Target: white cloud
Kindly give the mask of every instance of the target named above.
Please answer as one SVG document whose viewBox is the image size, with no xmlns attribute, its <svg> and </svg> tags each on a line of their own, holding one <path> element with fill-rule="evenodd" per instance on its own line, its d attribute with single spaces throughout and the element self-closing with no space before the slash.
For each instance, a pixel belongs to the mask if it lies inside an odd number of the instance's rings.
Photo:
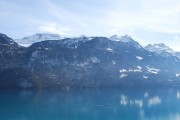
<svg viewBox="0 0 180 120">
<path fill-rule="evenodd" d="M 179 46 L 180 26 L 179 22 L 180 20 L 180 0 L 110 0 L 92 0 L 90 1 L 78 0 L 75 2 L 71 0 L 69 1 L 47 0 L 41 0 L 37 2 L 36 0 L 26 1 L 14 1 L 2 0 L 0 6 L 0 27 L 1 25 L 0 31 L 5 33 L 9 33 L 11 31 L 15 31 L 16 33 L 10 35 L 10 37 L 19 36 L 25 37 L 28 30 L 32 34 L 38 32 L 55 32 L 61 34 L 72 34 L 73 36 L 77 36 L 83 34 L 90 36 L 106 36 L 108 37 L 114 34 L 120 35 L 129 34 L 133 38 L 138 41 L 143 45 L 150 43 L 163 42 L 171 47 L 176 50 L 180 50 Z M 168 38 L 163 37 L 165 34 Z"/>
<path fill-rule="evenodd" d="M 61 35 L 70 35 L 70 30 L 67 28 L 63 27 L 60 25 L 56 23 L 49 23 L 42 25 L 38 27 L 38 30 L 42 32 L 55 33 L 57 33 Z"/>
<path fill-rule="evenodd" d="M 110 11 L 105 14 L 107 15 L 102 17 L 105 17 L 99 20 L 99 22 L 110 28 L 109 33 L 111 33 L 118 34 L 123 32 L 121 31 L 132 34 L 137 31 L 143 30 L 147 32 L 153 32 L 168 33 L 172 34 L 174 33 L 179 34 L 180 32 L 180 26 L 179 22 L 180 12 L 180 1 L 174 0 L 175 1 L 169 0 L 161 1 L 153 0 L 150 1 L 146 0 L 140 0 L 134 1 L 130 0 L 124 1 L 122 0 L 117 3 L 117 5 L 113 7 Z M 125 4 L 127 6 L 125 7 L 120 7 Z M 138 4 L 135 3 L 137 2 Z"/>
<path fill-rule="evenodd" d="M 77 25 L 80 27 L 85 27 L 89 26 L 82 20 L 85 19 L 84 16 L 81 16 L 80 13 L 78 13 L 74 11 L 71 9 L 67 9 L 66 6 L 62 6 L 61 4 L 57 4 L 49 0 L 44 0 L 42 1 L 46 7 L 48 12 L 52 15 L 53 15 L 55 19 L 59 22 L 61 22 L 66 25 L 69 26 L 70 24 L 72 28 L 73 27 Z"/>
<path fill-rule="evenodd" d="M 174 40 L 180 40 L 179 36 L 175 35 L 177 36 L 174 36 Z"/>
</svg>

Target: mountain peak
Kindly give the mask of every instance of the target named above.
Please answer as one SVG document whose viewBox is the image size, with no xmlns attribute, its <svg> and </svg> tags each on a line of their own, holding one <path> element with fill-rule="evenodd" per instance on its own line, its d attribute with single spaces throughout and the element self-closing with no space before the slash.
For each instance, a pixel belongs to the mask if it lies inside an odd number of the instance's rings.
<svg viewBox="0 0 180 120">
<path fill-rule="evenodd" d="M 42 33 L 36 33 L 36 34 L 24 37 L 23 39 L 26 40 L 30 40 L 28 39 L 33 40 L 31 39 L 36 40 L 43 40 L 41 41 L 46 40 L 57 40 L 61 39 L 60 35 L 58 34 Z"/>
<path fill-rule="evenodd" d="M 159 43 L 157 44 L 153 44 L 155 45 L 164 46 L 162 47 L 167 46 L 163 43 Z"/>
<path fill-rule="evenodd" d="M 122 36 L 114 35 L 112 36 L 108 39 L 115 41 L 127 42 L 134 41 L 131 37 L 132 36 L 126 35 Z"/>
<path fill-rule="evenodd" d="M 133 41 L 132 37 L 126 34 L 127 35 L 121 36 L 114 35 L 109 38 L 110 40 L 115 41 L 119 41 L 129 45 L 132 46 L 136 47 L 138 49 L 142 48 L 140 44 L 134 40 Z"/>
<path fill-rule="evenodd" d="M 151 45 L 153 44 L 149 44 L 144 48 L 147 50 L 151 52 L 155 52 L 159 54 L 164 52 L 173 53 L 174 52 L 171 48 L 167 46 L 163 43 L 157 43 L 159 44 L 155 44 Z"/>
<path fill-rule="evenodd" d="M 7 35 L 0 33 L 0 44 L 9 45 L 17 45 L 17 43 L 15 43 L 13 39 L 9 38 Z"/>
<path fill-rule="evenodd" d="M 16 39 L 16 40 L 20 45 L 25 46 L 26 46 L 26 47 L 31 45 L 32 43 L 39 42 L 47 40 L 60 40 L 61 38 L 62 37 L 58 34 L 44 33 L 38 33 L 28 36 L 25 37 L 21 39 Z"/>
</svg>

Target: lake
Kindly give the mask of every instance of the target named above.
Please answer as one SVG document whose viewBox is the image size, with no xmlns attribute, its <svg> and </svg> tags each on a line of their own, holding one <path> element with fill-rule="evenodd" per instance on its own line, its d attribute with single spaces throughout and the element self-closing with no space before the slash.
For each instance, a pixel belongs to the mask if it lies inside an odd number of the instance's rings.
<svg viewBox="0 0 180 120">
<path fill-rule="evenodd" d="M 176 87 L 168 88 L 141 88 L 135 87 L 131 88 L 127 88 L 108 88 L 96 89 L 90 88 L 82 89 L 78 89 L 54 90 L 48 89 L 50 90 L 0 90 L 0 120 L 180 120 L 180 88 Z"/>
</svg>

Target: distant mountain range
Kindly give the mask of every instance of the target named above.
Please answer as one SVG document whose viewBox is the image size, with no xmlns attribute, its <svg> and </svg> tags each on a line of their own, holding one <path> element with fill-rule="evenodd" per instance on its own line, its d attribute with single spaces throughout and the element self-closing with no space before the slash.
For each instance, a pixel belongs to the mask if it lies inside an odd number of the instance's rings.
<svg viewBox="0 0 180 120">
<path fill-rule="evenodd" d="M 158 44 L 152 44 L 154 45 L 150 44 L 146 46 L 145 45 L 145 49 L 151 52 L 154 52 L 160 55 L 169 55 L 169 54 L 177 57 L 180 58 L 180 52 L 177 52 L 173 50 L 169 47 L 162 43 Z"/>
<path fill-rule="evenodd" d="M 25 38 L 19 39 L 15 39 L 15 40 L 19 45 L 27 47 L 31 45 L 36 42 L 39 42 L 47 40 L 60 40 L 61 38 L 61 36 L 57 34 L 42 33 L 36 33 L 36 34 L 24 37 Z"/>
<path fill-rule="evenodd" d="M 81 87 L 100 87 L 107 86 L 111 87 L 132 86 L 154 86 L 159 85 L 163 86 L 170 85 L 180 85 L 180 64 L 179 53 L 175 52 L 164 44 L 156 44 L 143 47 L 137 42 L 127 35 L 119 37 L 116 34 L 109 38 L 105 37 L 89 37 L 83 36 L 75 38 L 61 38 L 61 36 L 54 34 L 47 34 L 36 34 L 32 36 L 25 37 L 21 40 L 16 40 L 18 43 L 13 40 L 4 34 L 0 34 L 0 88 L 58 88 Z M 22 44 L 29 44 L 29 47 L 23 47 Z"/>
</svg>

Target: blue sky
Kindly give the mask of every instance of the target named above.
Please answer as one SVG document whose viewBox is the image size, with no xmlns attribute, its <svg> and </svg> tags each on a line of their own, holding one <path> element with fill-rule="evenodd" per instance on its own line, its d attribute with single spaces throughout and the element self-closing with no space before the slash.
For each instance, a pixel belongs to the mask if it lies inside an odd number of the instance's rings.
<svg viewBox="0 0 180 120">
<path fill-rule="evenodd" d="M 105 36 L 109 37 L 115 34 L 120 36 L 125 34 L 129 35 L 141 44 L 145 45 L 149 43 L 164 43 L 168 45 L 175 50 L 180 51 L 180 0 L 0 0 L 0 32 L 6 34 L 11 37 L 15 39 L 19 38 L 36 33 L 57 33 L 63 36 L 78 36 L 82 35 L 91 36 Z"/>
</svg>

